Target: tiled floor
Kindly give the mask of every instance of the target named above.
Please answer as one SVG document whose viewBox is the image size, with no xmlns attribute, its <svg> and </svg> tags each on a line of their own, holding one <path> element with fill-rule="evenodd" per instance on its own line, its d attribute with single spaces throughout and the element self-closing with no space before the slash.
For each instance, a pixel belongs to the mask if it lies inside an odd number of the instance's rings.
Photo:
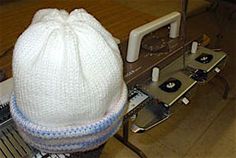
<svg viewBox="0 0 236 158">
<path fill-rule="evenodd" d="M 220 47 L 228 53 L 228 59 L 227 64 L 222 73 L 230 83 L 231 90 L 227 100 L 222 100 L 223 87 L 219 80 L 215 79 L 203 86 L 198 87 L 195 96 L 191 99 L 191 103 L 187 106 L 181 106 L 171 118 L 165 122 L 143 134 L 130 134 L 130 141 L 138 147 L 150 158 L 232 158 L 236 157 L 236 61 L 236 22 L 235 17 L 229 21 L 225 19 L 224 23 L 219 25 L 215 14 L 211 13 L 205 13 L 189 19 L 189 32 L 193 31 L 197 33 L 205 33 L 211 36 L 213 47 L 215 42 L 214 37 L 219 30 L 219 26 L 222 27 L 224 38 L 218 43 Z M 114 138 L 111 138 L 107 144 L 102 154 L 101 158 L 136 158 L 138 156 Z M 227 9 L 226 12 L 222 15 L 227 15 Z"/>
</svg>

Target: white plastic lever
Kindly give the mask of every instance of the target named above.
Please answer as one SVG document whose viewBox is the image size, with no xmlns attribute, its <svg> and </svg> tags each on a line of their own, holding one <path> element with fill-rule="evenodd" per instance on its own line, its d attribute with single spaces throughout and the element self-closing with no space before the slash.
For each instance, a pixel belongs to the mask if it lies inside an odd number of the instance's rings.
<svg viewBox="0 0 236 158">
<path fill-rule="evenodd" d="M 137 60 L 139 56 L 139 53 L 141 41 L 144 35 L 145 35 L 151 32 L 167 25 L 170 24 L 170 30 L 169 37 L 171 38 L 175 38 L 179 36 L 179 30 L 180 26 L 181 14 L 178 12 L 172 12 L 172 13 L 157 19 L 151 22 L 141 26 L 137 28 L 132 30 L 129 35 L 129 41 L 128 46 L 127 57 L 126 58 L 128 62 L 133 62 Z"/>
<path fill-rule="evenodd" d="M 194 41 L 193 43 L 192 41 L 191 52 L 192 53 L 196 53 L 198 48 L 198 42 Z"/>
<path fill-rule="evenodd" d="M 160 74 L 159 68 L 155 67 L 154 67 L 152 71 L 152 81 L 154 82 L 158 82 L 159 78 L 159 72 Z"/>
<path fill-rule="evenodd" d="M 217 73 L 218 73 L 222 70 L 221 69 L 217 67 L 213 70 Z"/>
<path fill-rule="evenodd" d="M 182 101 L 185 105 L 189 104 L 190 100 L 189 102 L 188 98 L 184 97 L 183 99 L 182 97 Z"/>
</svg>

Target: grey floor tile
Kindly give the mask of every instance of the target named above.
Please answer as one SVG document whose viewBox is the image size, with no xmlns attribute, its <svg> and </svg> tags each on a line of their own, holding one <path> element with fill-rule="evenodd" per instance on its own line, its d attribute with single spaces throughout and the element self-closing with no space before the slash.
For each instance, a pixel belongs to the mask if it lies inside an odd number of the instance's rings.
<svg viewBox="0 0 236 158">
<path fill-rule="evenodd" d="M 180 158 L 180 156 L 176 153 L 158 142 L 157 139 L 159 138 L 155 139 L 151 138 L 149 135 L 145 134 L 131 134 L 130 137 L 130 142 L 132 143 L 136 146 L 143 151 L 148 158 Z M 109 140 L 102 154 L 101 158 L 138 158 L 138 156 L 132 151 L 128 148 L 122 144 L 117 140 L 114 138 L 113 138 Z"/>
<path fill-rule="evenodd" d="M 201 138 L 191 149 L 188 153 L 187 152 L 186 158 L 190 157 L 193 158 L 224 158 L 232 158 L 236 157 L 236 100 L 229 100 L 227 106 L 221 114 L 214 122 L 209 128 L 207 131 Z"/>
</svg>

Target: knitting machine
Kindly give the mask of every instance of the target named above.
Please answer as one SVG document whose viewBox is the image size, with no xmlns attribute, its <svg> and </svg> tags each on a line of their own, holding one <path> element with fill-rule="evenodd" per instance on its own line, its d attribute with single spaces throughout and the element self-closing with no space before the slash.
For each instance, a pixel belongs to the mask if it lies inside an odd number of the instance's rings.
<svg viewBox="0 0 236 158">
<path fill-rule="evenodd" d="M 127 146 L 135 152 L 141 157 L 146 157 L 144 153 L 128 141 L 129 118 L 132 120 L 131 131 L 137 133 L 144 132 L 154 127 L 169 118 L 172 114 L 172 109 L 175 105 L 180 103 L 185 104 L 189 104 L 191 95 L 193 92 L 197 84 L 205 83 L 215 76 L 219 77 L 225 84 L 225 88 L 223 98 L 227 97 L 229 86 L 226 80 L 218 75 L 219 71 L 224 67 L 226 60 L 226 53 L 222 52 L 223 51 L 218 52 L 205 48 L 200 43 L 201 39 L 188 40 L 184 45 L 178 35 L 178 27 L 180 18 L 178 13 L 174 12 L 160 19 L 137 28 L 131 31 L 128 44 L 119 44 L 124 57 L 126 56 L 127 62 L 125 62 L 125 79 L 130 88 L 128 107 L 128 111 L 124 117 L 123 132 L 123 136 L 116 135 L 116 138 L 123 142 Z M 156 31 L 160 28 L 170 24 L 170 38 L 160 37 L 162 31 Z M 125 53 L 127 49 L 127 54 Z"/>
</svg>

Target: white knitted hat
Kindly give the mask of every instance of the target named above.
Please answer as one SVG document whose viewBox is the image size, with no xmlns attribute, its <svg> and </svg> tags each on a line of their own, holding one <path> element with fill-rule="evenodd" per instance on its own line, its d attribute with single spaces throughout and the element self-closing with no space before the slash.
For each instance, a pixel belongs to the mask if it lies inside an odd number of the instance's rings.
<svg viewBox="0 0 236 158">
<path fill-rule="evenodd" d="M 37 12 L 34 17 L 31 24 L 19 38 L 14 48 L 13 63 L 14 93 L 12 98 L 11 107 L 12 116 L 16 123 L 20 132 L 27 142 L 36 147 L 47 152 L 69 152 L 89 150 L 96 147 L 104 142 L 116 132 L 121 123 L 121 115 L 123 114 L 127 97 L 127 89 L 123 79 L 122 61 L 119 50 L 111 34 L 103 28 L 99 22 L 92 16 L 82 9 L 77 9 L 68 14 L 65 10 L 49 9 L 44 9 Z"/>
</svg>

